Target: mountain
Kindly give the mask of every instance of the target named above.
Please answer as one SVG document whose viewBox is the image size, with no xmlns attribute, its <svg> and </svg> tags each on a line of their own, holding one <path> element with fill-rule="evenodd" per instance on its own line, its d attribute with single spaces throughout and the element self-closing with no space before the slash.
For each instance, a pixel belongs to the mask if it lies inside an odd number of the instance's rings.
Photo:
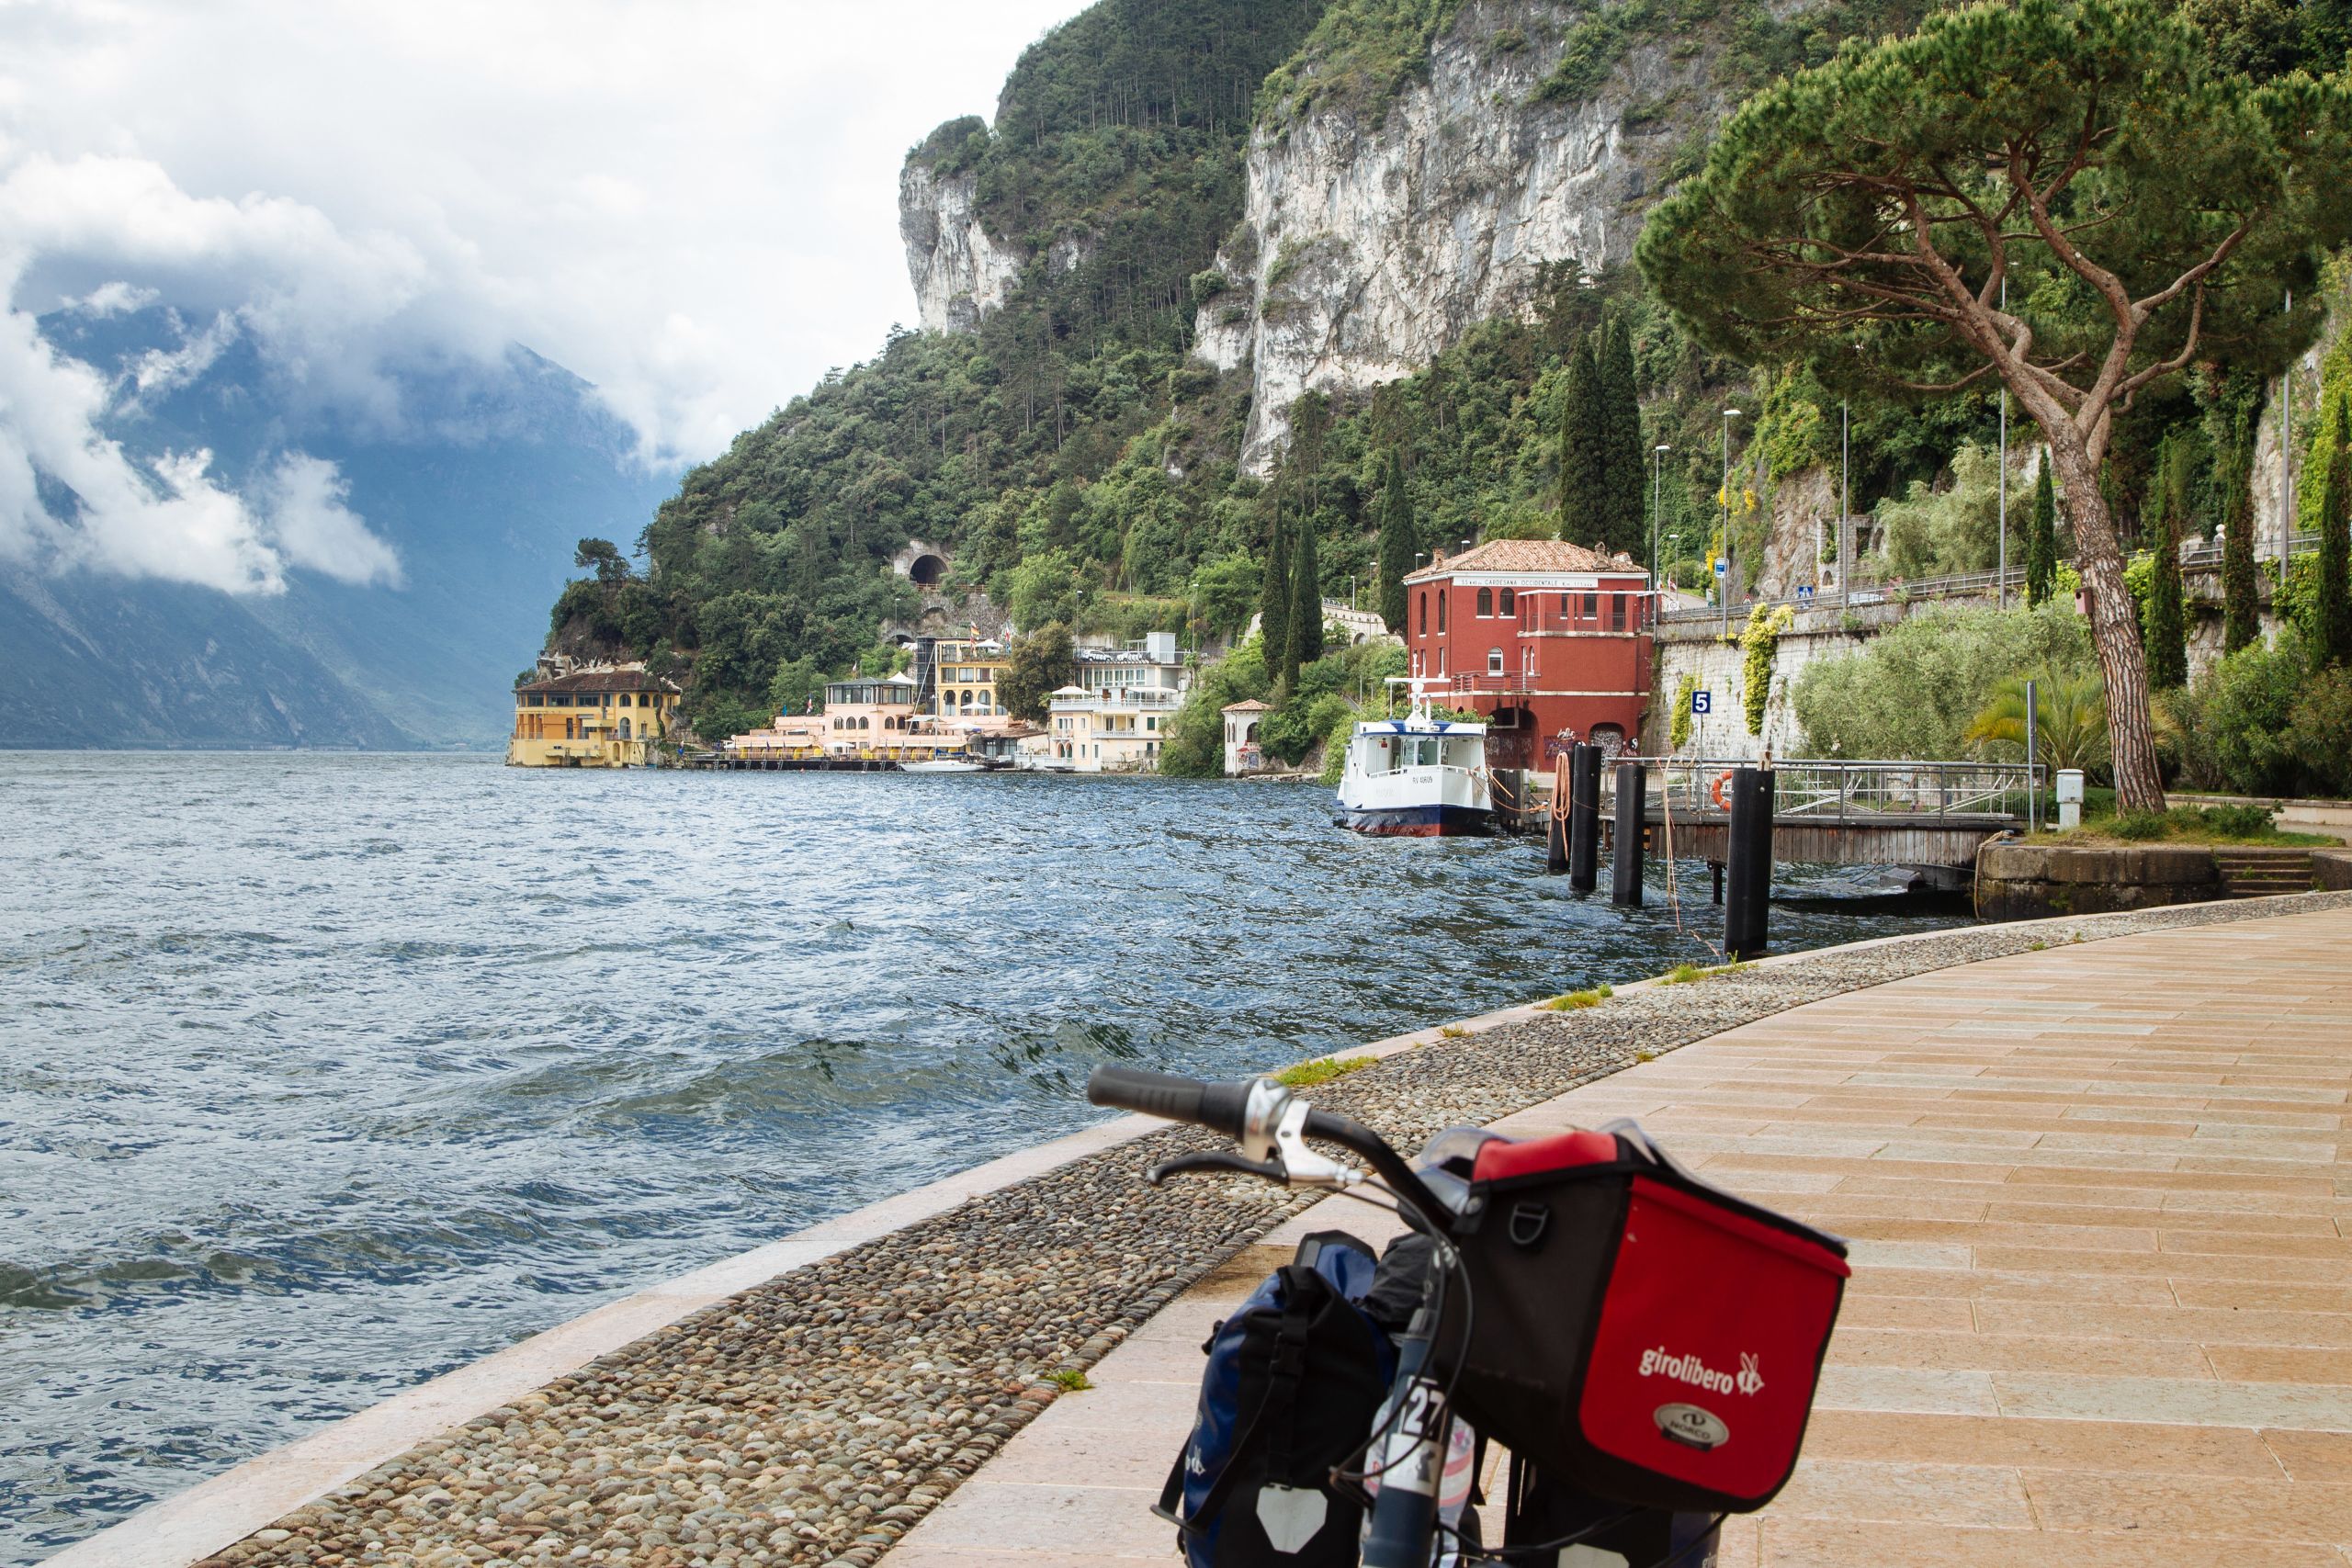
<svg viewBox="0 0 2352 1568">
<path fill-rule="evenodd" d="M 507 688 L 544 637 L 543 610 L 565 581 L 576 540 L 588 535 L 632 539 L 670 481 L 635 468 L 632 436 L 576 376 L 519 347 L 490 366 L 452 359 L 388 371 L 389 393 L 362 412 L 317 406 L 274 367 L 233 316 L 194 328 L 174 310 L 155 306 L 110 315 L 62 310 L 40 319 L 46 341 L 123 387 L 104 432 L 139 458 L 209 449 L 217 482 L 243 495 L 266 485 L 289 453 L 334 464 L 347 490 L 342 502 L 399 556 L 399 581 L 359 586 L 297 569 L 281 594 L 244 594 L 83 571 L 0 570 L 0 650 L 21 676 L 0 700 L 0 730 L 17 746 L 283 747 L 492 747 L 512 721 Z M 133 389 L 159 355 L 175 361 L 181 371 Z"/>
</svg>

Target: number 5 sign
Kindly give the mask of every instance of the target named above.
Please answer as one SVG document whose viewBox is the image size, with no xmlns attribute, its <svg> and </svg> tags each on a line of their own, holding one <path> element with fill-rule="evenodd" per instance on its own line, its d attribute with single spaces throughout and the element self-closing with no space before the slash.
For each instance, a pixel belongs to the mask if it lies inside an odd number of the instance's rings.
<svg viewBox="0 0 2352 1568">
<path fill-rule="evenodd" d="M 1712 692 L 1702 689 L 1694 689 L 1690 694 L 1690 710 L 1693 715 L 1706 715 L 1711 713 L 1712 704 Z"/>
</svg>

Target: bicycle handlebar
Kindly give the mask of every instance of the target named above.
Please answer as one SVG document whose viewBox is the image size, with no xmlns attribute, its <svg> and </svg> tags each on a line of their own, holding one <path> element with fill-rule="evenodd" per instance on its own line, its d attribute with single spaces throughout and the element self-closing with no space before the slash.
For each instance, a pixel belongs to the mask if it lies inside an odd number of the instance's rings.
<svg viewBox="0 0 2352 1568">
<path fill-rule="evenodd" d="M 1086 1087 L 1087 1099 L 1093 1104 L 1136 1111 L 1168 1120 L 1193 1123 L 1236 1139 L 1243 1134 L 1250 1083 L 1212 1083 L 1190 1077 L 1114 1065 L 1102 1065 L 1091 1070 Z"/>
</svg>

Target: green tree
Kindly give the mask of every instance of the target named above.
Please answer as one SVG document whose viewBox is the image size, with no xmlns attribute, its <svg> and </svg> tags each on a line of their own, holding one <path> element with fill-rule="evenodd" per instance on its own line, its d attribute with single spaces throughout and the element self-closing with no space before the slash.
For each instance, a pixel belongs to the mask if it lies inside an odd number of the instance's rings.
<svg viewBox="0 0 2352 1568">
<path fill-rule="evenodd" d="M 2320 521 L 2319 579 L 2312 654 L 2315 664 L 2323 666 L 2352 666 L 2352 397 L 2339 389 L 2328 413 L 2334 431 L 2333 449 L 2324 475 Z"/>
<path fill-rule="evenodd" d="M 1405 636 L 1408 599 L 1405 581 L 1415 567 L 1417 536 L 1400 450 L 1393 444 L 1386 450 L 1383 465 L 1378 541 L 1378 561 L 1380 576 L 1380 613 L 1391 634 Z"/>
<path fill-rule="evenodd" d="M 2059 671 L 2043 667 L 2034 678 L 2033 708 L 2036 761 L 2053 769 L 2103 770 L 2109 760 L 2109 744 L 2100 681 L 2091 671 Z M 2014 675 L 2000 680 L 1962 736 L 1970 744 L 2003 743 L 2014 748 L 2016 757 L 2024 756 L 2028 705 L 2025 677 Z"/>
<path fill-rule="evenodd" d="M 1077 563 L 1066 550 L 1049 548 L 1024 558 L 1011 573 L 1006 606 L 1016 626 L 1030 628 L 1072 622 L 1077 609 Z"/>
<path fill-rule="evenodd" d="M 2224 491 L 2222 574 L 2224 653 L 2236 652 L 2259 639 L 2259 597 L 2254 549 L 2255 530 L 2245 459 L 2252 444 L 2242 438 L 2233 444 L 2235 455 L 2221 464 L 2227 486 Z"/>
<path fill-rule="evenodd" d="M 1655 209 L 1637 246 L 1641 271 L 1705 346 L 1755 362 L 1804 357 L 1827 387 L 1897 388 L 1926 396 L 1996 379 L 2041 429 L 2062 485 L 2103 677 L 2121 808 L 2163 808 L 2145 662 L 2117 532 L 2099 482 L 2120 409 L 2202 356 L 2268 375 L 2317 331 L 2311 288 L 2323 254 L 2352 233 L 2352 183 L 2341 178 L 2351 102 L 2343 81 L 2291 75 L 2257 85 L 2216 66 L 2198 32 L 2154 0 L 2021 0 L 1970 6 L 1932 16 L 1912 37 L 1845 47 L 1834 60 L 1770 85 L 1734 114 L 1712 146 L 1705 168 Z"/>
<path fill-rule="evenodd" d="M 1260 591 L 1260 634 L 1267 652 L 1266 664 L 1278 680 L 1287 656 L 1289 618 L 1292 592 L 1289 540 L 1277 500 L 1274 512 L 1274 523 Z"/>
<path fill-rule="evenodd" d="M 2050 597 L 2059 564 L 2055 525 L 2056 507 L 2051 464 L 2046 461 L 2041 466 L 2026 543 L 2026 589 L 2029 606 L 2038 606 Z"/>
<path fill-rule="evenodd" d="M 611 542 L 601 538 L 588 537 L 577 541 L 573 564 L 580 568 L 593 568 L 597 582 L 609 585 L 628 581 L 631 575 L 629 564 Z"/>
<path fill-rule="evenodd" d="M 1228 636 L 1244 628 L 1259 594 L 1261 573 L 1259 563 L 1245 552 L 1238 551 L 1201 566 L 1196 577 L 1196 607 L 1204 626 L 1214 635 Z"/>
<path fill-rule="evenodd" d="M 1600 372 L 1590 336 L 1579 338 L 1566 363 L 1563 385 L 1558 485 L 1558 537 L 1584 543 L 1601 536 L 1609 504 L 1606 466 L 1606 434 Z"/>
<path fill-rule="evenodd" d="M 1624 551 L 1639 560 L 1647 557 L 1644 523 L 1646 472 L 1635 366 L 1628 326 L 1622 311 L 1611 319 L 1601 336 L 1595 362 L 1600 393 L 1603 480 L 1607 499 L 1600 538 L 1611 551 Z"/>
<path fill-rule="evenodd" d="M 996 682 L 1000 700 L 1012 716 L 1036 724 L 1046 719 L 1049 694 L 1073 680 L 1076 669 L 1073 640 L 1068 625 L 1052 622 L 1016 638 L 1008 649 L 1008 666 Z"/>
<path fill-rule="evenodd" d="M 2156 528 L 2151 586 L 2143 616 L 2150 684 L 2157 692 L 2184 687 L 2188 679 L 2187 642 L 2188 631 L 2185 584 L 2180 565 L 2180 523 L 2177 510 L 2161 489 L 2156 499 L 2160 525 Z"/>
<path fill-rule="evenodd" d="M 1301 516 L 1293 561 L 1293 599 L 1286 629 L 1288 640 L 1284 671 L 1295 685 L 1298 670 L 1321 659 L 1324 648 L 1324 624 L 1319 573 L 1317 558 L 1317 532 L 1311 517 Z"/>
</svg>

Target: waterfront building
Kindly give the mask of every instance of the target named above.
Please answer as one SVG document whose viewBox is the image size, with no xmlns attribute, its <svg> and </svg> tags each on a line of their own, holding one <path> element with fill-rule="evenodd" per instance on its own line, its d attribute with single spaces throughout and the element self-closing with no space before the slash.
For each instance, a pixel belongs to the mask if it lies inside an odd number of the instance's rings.
<svg viewBox="0 0 2352 1568">
<path fill-rule="evenodd" d="M 917 682 L 902 673 L 884 678 L 856 677 L 828 683 L 824 688 L 825 750 L 834 757 L 882 756 L 901 746 L 913 730 L 921 705 Z"/>
<path fill-rule="evenodd" d="M 614 767 L 654 765 L 659 760 L 659 748 L 675 719 L 680 688 L 670 681 L 649 674 L 643 661 L 576 667 L 559 655 L 541 660 L 539 678 L 518 684 L 514 690 L 515 717 L 506 759 L 510 765 L 539 767 Z"/>
<path fill-rule="evenodd" d="M 1270 704 L 1255 699 L 1248 699 L 1221 708 L 1225 728 L 1224 772 L 1228 777 L 1257 771 L 1264 766 L 1264 759 L 1258 734 L 1265 715 L 1272 710 Z"/>
<path fill-rule="evenodd" d="M 1179 688 L 1139 685 L 1089 688 L 1072 683 L 1050 694 L 1048 727 L 1052 759 L 1081 773 L 1155 772 L 1165 733 L 1183 697 Z"/>
<path fill-rule="evenodd" d="M 1154 632 L 1117 649 L 1079 648 L 1073 650 L 1076 663 L 1075 683 L 1088 693 L 1159 692 L 1180 694 L 1189 685 L 1189 672 L 1179 650 L 1174 632 Z"/>
<path fill-rule="evenodd" d="M 933 646 L 933 658 L 936 675 L 933 711 L 942 719 L 992 718 L 1004 714 L 998 694 L 998 681 L 1012 663 L 1005 644 L 990 639 L 942 639 Z"/>
<path fill-rule="evenodd" d="M 779 714 L 767 728 L 728 738 L 720 743 L 720 752 L 727 760 L 762 762 L 783 761 L 807 762 L 823 758 L 831 734 L 826 716 L 820 714 Z"/>
<path fill-rule="evenodd" d="M 1632 560 L 1560 540 L 1494 540 L 1408 575 L 1407 643 L 1412 676 L 1445 679 L 1440 701 L 1476 713 L 1488 724 L 1487 764 L 1498 768 L 1546 766 L 1547 743 L 1575 738 L 1613 750 L 1638 735 L 1651 690 L 1653 605 L 1643 570 Z"/>
</svg>

